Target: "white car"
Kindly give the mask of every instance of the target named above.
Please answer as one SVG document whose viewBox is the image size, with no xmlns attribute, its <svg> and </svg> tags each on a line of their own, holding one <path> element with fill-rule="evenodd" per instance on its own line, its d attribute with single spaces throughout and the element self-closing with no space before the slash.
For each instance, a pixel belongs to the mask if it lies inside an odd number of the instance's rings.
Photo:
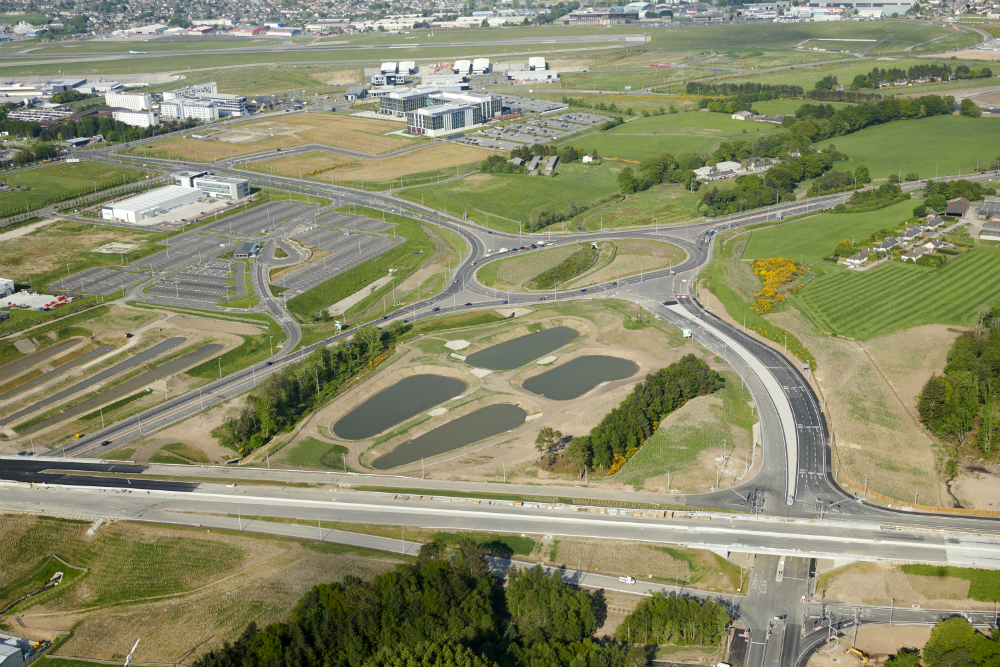
<svg viewBox="0 0 1000 667">
<path fill-rule="evenodd" d="M 622 576 L 624 577 L 619 577 L 618 581 L 621 583 L 630 584 L 634 584 L 637 582 L 636 581 L 633 577 L 629 576 Z"/>
</svg>

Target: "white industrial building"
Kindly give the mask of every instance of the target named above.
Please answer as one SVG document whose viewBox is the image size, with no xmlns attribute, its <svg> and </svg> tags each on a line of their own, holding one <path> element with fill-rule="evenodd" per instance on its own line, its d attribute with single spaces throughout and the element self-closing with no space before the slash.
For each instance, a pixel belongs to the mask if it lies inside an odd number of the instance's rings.
<svg viewBox="0 0 1000 667">
<path fill-rule="evenodd" d="M 209 121 L 223 117 L 248 115 L 246 96 L 217 93 L 217 82 L 207 82 L 163 93 L 163 103 L 161 103 L 161 118 L 192 118 Z"/>
<path fill-rule="evenodd" d="M 473 60 L 472 67 L 472 72 L 475 74 L 484 74 L 490 72 L 490 63 L 489 59 L 485 58 L 477 58 Z"/>
<path fill-rule="evenodd" d="M 454 73 L 458 74 L 467 75 L 471 72 L 472 66 L 472 62 L 469 60 L 459 60 L 454 63 L 453 69 Z"/>
<path fill-rule="evenodd" d="M 249 179 L 220 176 L 206 172 L 185 171 L 173 174 L 174 183 L 180 187 L 200 190 L 206 195 L 219 198 L 238 200 L 248 197 L 250 193 L 250 184 Z"/>
<path fill-rule="evenodd" d="M 398 72 L 401 74 L 413 74 L 416 70 L 416 66 L 414 61 L 401 61 L 398 66 Z"/>
<path fill-rule="evenodd" d="M 144 26 L 128 30 L 128 34 L 160 34 L 167 30 L 169 26 L 162 24 L 153 24 Z"/>
<path fill-rule="evenodd" d="M 135 127 L 147 127 L 156 126 L 160 124 L 159 114 L 150 110 L 135 111 L 126 109 L 112 111 L 113 119 Z"/>
<path fill-rule="evenodd" d="M 152 109 L 152 98 L 150 94 L 111 92 L 105 94 L 105 102 L 107 106 L 137 111 L 149 110 Z"/>
<path fill-rule="evenodd" d="M 117 202 L 102 205 L 102 219 L 134 223 L 139 223 L 150 218 L 154 218 L 180 206 L 197 202 L 205 196 L 202 191 L 178 186 L 166 186 Z"/>
<path fill-rule="evenodd" d="M 381 66 L 380 72 L 383 74 L 393 74 L 397 73 L 397 64 L 394 62 L 384 62 Z"/>
</svg>

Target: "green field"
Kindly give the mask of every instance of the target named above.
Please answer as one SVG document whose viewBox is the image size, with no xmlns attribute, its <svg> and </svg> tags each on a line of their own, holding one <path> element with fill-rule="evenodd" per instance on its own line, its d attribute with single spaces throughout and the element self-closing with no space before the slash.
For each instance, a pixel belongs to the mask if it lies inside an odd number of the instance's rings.
<svg viewBox="0 0 1000 667">
<path fill-rule="evenodd" d="M 4 183 L 14 186 L 27 185 L 28 190 L 11 192 L 0 195 L 0 212 L 12 209 L 23 209 L 26 205 L 33 208 L 44 206 L 55 198 L 63 199 L 114 186 L 144 178 L 149 172 L 142 170 L 91 162 L 70 163 L 60 163 L 8 174 L 3 177 Z"/>
<path fill-rule="evenodd" d="M 972 173 L 979 161 L 988 163 L 998 157 L 996 143 L 983 140 L 991 136 L 1000 136 L 1000 118 L 987 117 L 973 118 L 958 116 L 941 116 L 929 118 L 898 121 L 868 128 L 852 134 L 831 139 L 838 149 L 849 157 L 849 161 L 835 165 L 837 170 L 853 171 L 857 164 L 867 164 L 873 178 L 885 178 L 892 174 L 916 172 L 923 178 L 943 177 L 947 174 Z M 961 146 L 961 150 L 948 150 L 953 146 Z"/>
<path fill-rule="evenodd" d="M 741 259 L 759 259 L 773 257 L 781 257 L 810 264 L 834 252 L 838 243 L 844 239 L 852 239 L 859 244 L 873 233 L 884 228 L 892 228 L 897 225 L 900 219 L 904 220 L 910 217 L 917 200 L 910 200 L 886 208 L 868 212 L 839 214 L 827 213 L 775 226 L 753 231 Z"/>
<path fill-rule="evenodd" d="M 181 52 L 248 47 L 271 46 L 281 44 L 280 40 L 254 40 L 238 39 L 208 39 L 188 40 L 153 39 L 148 41 L 137 39 L 126 41 L 93 40 L 73 42 L 30 50 L 31 55 L 59 55 L 117 53 L 127 53 L 131 51 L 144 51 L 148 53 L 157 53 L 177 51 Z"/>
<path fill-rule="evenodd" d="M 548 206 L 565 211 L 570 200 L 575 201 L 578 206 L 591 206 L 620 192 L 616 179 L 619 166 L 606 161 L 601 165 L 566 164 L 558 166 L 554 177 L 507 174 L 478 174 L 462 180 L 406 190 L 400 193 L 402 197 L 418 203 L 423 203 L 453 214 L 467 213 L 470 219 L 495 229 L 517 233 L 519 219 L 527 225 L 531 211 Z M 579 147 L 590 150 L 590 137 L 578 143 Z"/>
<path fill-rule="evenodd" d="M 724 403 L 711 409 L 717 421 L 689 426 L 685 426 L 681 420 L 671 428 L 661 427 L 640 447 L 638 451 L 615 475 L 618 480 L 641 490 L 646 479 L 672 473 L 680 473 L 696 464 L 699 453 L 709 447 L 719 447 L 734 425 L 747 431 L 746 446 L 739 449 L 748 449 L 750 441 L 750 430 L 755 420 L 748 402 L 752 400 L 748 390 L 743 386 L 735 373 L 725 371 L 726 386 L 716 394 Z"/>
<path fill-rule="evenodd" d="M 640 160 L 646 157 L 668 153 L 676 155 L 688 152 L 709 154 L 723 141 L 738 139 L 753 141 L 783 129 L 779 126 L 767 123 L 760 123 L 732 120 L 728 114 L 693 111 L 645 118 L 637 118 L 606 132 L 590 136 L 577 143 L 588 152 L 595 147 L 604 158 L 618 157 L 629 160 Z"/>
<path fill-rule="evenodd" d="M 345 462 L 344 457 L 349 451 L 343 446 L 325 442 L 310 437 L 301 441 L 287 452 L 287 460 L 291 465 L 309 468 L 343 470 Z"/>
<path fill-rule="evenodd" d="M 864 272 L 854 272 L 841 267 L 818 265 L 814 268 L 816 275 L 796 297 L 825 331 L 864 340 L 920 325 L 935 324 L 967 326 L 978 308 L 985 304 L 1000 306 L 1000 294 L 996 287 L 995 277 L 1000 274 L 1000 249 L 979 247 L 935 269 L 920 266 L 891 262 Z"/>
</svg>

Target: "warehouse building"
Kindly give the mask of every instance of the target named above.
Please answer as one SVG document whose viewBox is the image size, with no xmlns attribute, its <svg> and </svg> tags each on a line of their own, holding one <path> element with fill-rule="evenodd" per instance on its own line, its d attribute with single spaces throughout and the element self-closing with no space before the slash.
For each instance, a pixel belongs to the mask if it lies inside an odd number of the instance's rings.
<svg viewBox="0 0 1000 667">
<path fill-rule="evenodd" d="M 159 114 L 150 110 L 134 111 L 126 109 L 113 111 L 113 119 L 134 127 L 149 127 L 156 126 L 160 124 Z"/>
<path fill-rule="evenodd" d="M 127 30 L 129 34 L 147 34 L 151 35 L 156 34 L 160 34 L 167 30 L 169 26 L 162 24 L 153 24 Z"/>
<path fill-rule="evenodd" d="M 416 66 L 414 61 L 401 61 L 398 65 L 398 73 L 403 74 L 412 74 L 416 72 Z"/>
<path fill-rule="evenodd" d="M 293 37 L 300 36 L 302 33 L 301 29 L 295 28 L 280 27 L 278 28 L 269 29 L 266 34 L 270 37 Z"/>
<path fill-rule="evenodd" d="M 149 110 L 152 109 L 152 98 L 150 94 L 146 94 L 115 92 L 110 92 L 105 95 L 105 102 L 108 106 L 137 111 Z"/>
<path fill-rule="evenodd" d="M 197 202 L 204 197 L 204 193 L 199 190 L 176 186 L 166 186 L 117 202 L 102 205 L 102 219 L 132 223 L 140 223 L 150 218 L 154 218 L 180 206 Z"/>
<path fill-rule="evenodd" d="M 242 26 L 232 30 L 231 34 L 235 36 L 248 37 L 256 37 L 264 35 L 267 31 L 267 28 L 259 26 Z"/>
</svg>

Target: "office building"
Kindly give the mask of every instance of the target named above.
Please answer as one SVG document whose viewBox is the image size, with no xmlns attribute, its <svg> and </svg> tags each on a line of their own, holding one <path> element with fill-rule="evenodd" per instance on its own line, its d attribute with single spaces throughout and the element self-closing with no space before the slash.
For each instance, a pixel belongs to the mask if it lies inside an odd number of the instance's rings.
<svg viewBox="0 0 1000 667">
<path fill-rule="evenodd" d="M 241 243 L 235 250 L 233 256 L 236 259 L 246 259 L 255 257 L 259 254 L 262 244 L 250 241 L 246 241 Z"/>
<path fill-rule="evenodd" d="M 213 114 L 203 108 L 186 115 L 169 115 L 164 110 L 161 103 L 161 117 L 192 118 L 202 118 L 214 120 L 220 117 L 243 116 L 248 114 L 246 96 L 223 94 L 217 93 L 217 84 L 213 82 L 202 83 L 183 88 L 164 92 L 164 104 L 171 102 L 175 103 L 182 102 L 185 108 L 191 103 L 195 102 L 204 103 L 212 103 L 215 110 L 214 117 L 210 118 Z M 175 109 L 169 113 L 181 113 Z"/>
<path fill-rule="evenodd" d="M 250 183 L 248 179 L 220 176 L 208 172 L 182 171 L 173 174 L 174 184 L 179 187 L 201 190 L 206 196 L 236 200 L 248 197 L 250 193 Z"/>
<path fill-rule="evenodd" d="M 165 100 L 160 103 L 160 117 L 165 120 L 182 119 L 190 118 L 204 122 L 210 122 L 220 119 L 220 114 L 215 102 L 208 100 L 196 100 L 179 99 L 169 101 Z"/>
<path fill-rule="evenodd" d="M 137 111 L 149 110 L 152 109 L 152 98 L 150 94 L 129 93 L 117 92 L 110 92 L 105 95 L 105 102 L 108 106 Z"/>
<path fill-rule="evenodd" d="M 156 126 L 160 124 L 159 114 L 150 110 L 135 111 L 126 109 L 121 110 L 117 110 L 113 112 L 113 119 L 135 127 L 147 127 Z"/>
</svg>

